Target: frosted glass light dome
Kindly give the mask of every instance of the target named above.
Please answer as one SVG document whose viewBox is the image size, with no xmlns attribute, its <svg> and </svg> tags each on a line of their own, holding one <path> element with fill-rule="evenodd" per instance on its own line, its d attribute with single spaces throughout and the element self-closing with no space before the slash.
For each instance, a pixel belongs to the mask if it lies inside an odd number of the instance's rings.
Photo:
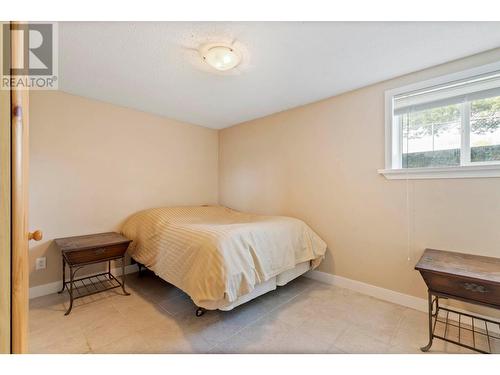
<svg viewBox="0 0 500 375">
<path fill-rule="evenodd" d="M 235 67 L 239 64 L 241 59 L 239 55 L 233 48 L 226 46 L 212 46 L 200 51 L 200 55 L 201 54 L 205 62 L 215 69 L 219 71 L 226 71 L 231 69 Z"/>
</svg>

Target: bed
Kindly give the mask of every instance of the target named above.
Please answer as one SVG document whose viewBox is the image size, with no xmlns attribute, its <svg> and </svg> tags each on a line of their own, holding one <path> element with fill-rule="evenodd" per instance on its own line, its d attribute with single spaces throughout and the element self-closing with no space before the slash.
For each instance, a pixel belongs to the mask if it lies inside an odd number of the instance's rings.
<svg viewBox="0 0 500 375">
<path fill-rule="evenodd" d="M 200 315 L 206 310 L 229 310 L 256 297 L 285 284 L 320 264 L 326 252 L 326 244 L 315 232 L 299 219 L 281 216 L 267 216 L 245 213 L 221 206 L 189 206 L 187 207 L 166 207 L 150 209 L 138 212 L 127 219 L 122 228 L 122 233 L 133 241 L 128 251 L 134 260 L 150 269 L 158 276 L 187 293 L 198 307 L 196 314 Z"/>
</svg>

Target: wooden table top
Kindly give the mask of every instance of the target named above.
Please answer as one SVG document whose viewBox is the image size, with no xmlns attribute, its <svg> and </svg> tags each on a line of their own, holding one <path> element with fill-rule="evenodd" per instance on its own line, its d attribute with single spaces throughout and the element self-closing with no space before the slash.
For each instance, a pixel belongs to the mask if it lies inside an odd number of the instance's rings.
<svg viewBox="0 0 500 375">
<path fill-rule="evenodd" d="M 54 240 L 56 244 L 61 251 L 70 251 L 90 249 L 95 248 L 107 246 L 117 245 L 126 243 L 130 243 L 131 241 L 122 235 L 118 233 L 114 232 L 105 232 L 107 233 L 102 233 L 79 236 L 60 238 Z"/>
<path fill-rule="evenodd" d="M 442 273 L 483 280 L 495 283 L 500 283 L 500 259 L 498 258 L 474 255 L 448 251 L 432 249 L 426 249 L 415 267 L 416 270 Z"/>
</svg>

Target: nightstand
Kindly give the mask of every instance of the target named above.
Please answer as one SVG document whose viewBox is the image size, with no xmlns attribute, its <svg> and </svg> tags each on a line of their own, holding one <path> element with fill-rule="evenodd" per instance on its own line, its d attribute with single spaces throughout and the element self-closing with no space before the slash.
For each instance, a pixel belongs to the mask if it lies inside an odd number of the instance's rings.
<svg viewBox="0 0 500 375">
<path fill-rule="evenodd" d="M 70 305 L 65 314 L 66 316 L 71 312 L 74 300 L 80 298 L 112 289 L 121 287 L 124 295 L 130 295 L 125 288 L 125 254 L 129 245 L 132 241 L 117 233 L 113 232 L 54 239 L 56 246 L 61 250 L 62 256 L 63 284 L 60 293 L 67 289 L 70 296 Z M 85 266 L 103 262 L 108 262 L 107 271 L 85 277 L 75 278 L 77 272 Z M 121 281 L 116 278 L 111 272 L 111 261 L 120 259 L 122 272 Z M 70 275 L 69 281 L 66 280 L 66 265 L 68 266 Z"/>
<path fill-rule="evenodd" d="M 496 353 L 500 347 L 500 336 L 498 332 L 500 321 L 490 319 L 476 315 L 459 311 L 448 306 L 441 306 L 440 299 L 451 299 L 473 304 L 486 306 L 495 309 L 500 309 L 500 259 L 496 258 L 432 249 L 426 249 L 415 267 L 421 274 L 428 288 L 428 317 L 429 343 L 420 349 L 425 352 L 431 348 L 434 337 L 482 353 Z M 453 334 L 458 332 L 458 336 Z"/>
</svg>

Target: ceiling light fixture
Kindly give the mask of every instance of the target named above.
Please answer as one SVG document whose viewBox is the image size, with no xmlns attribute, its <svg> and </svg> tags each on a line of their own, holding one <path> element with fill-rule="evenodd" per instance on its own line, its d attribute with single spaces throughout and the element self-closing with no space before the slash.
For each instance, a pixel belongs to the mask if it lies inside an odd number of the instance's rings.
<svg viewBox="0 0 500 375">
<path fill-rule="evenodd" d="M 199 51 L 201 56 L 206 63 L 215 69 L 219 71 L 226 71 L 234 68 L 241 62 L 241 57 L 239 53 L 231 46 L 224 45 L 220 44 L 211 44 L 202 46 Z"/>
</svg>

